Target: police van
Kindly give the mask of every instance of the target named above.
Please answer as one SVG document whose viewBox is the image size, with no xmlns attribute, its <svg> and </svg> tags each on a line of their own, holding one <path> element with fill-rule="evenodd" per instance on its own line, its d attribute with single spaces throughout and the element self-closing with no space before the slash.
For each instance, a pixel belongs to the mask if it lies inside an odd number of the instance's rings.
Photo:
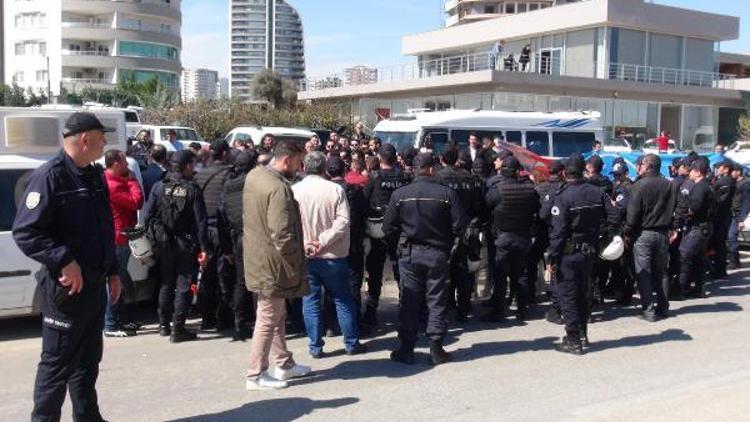
<svg viewBox="0 0 750 422">
<path fill-rule="evenodd" d="M 470 134 L 475 133 L 481 139 L 486 136 L 491 138 L 500 135 L 508 142 L 521 146 L 540 156 L 548 158 L 560 158 L 567 157 L 576 152 L 583 153 L 591 151 L 595 140 L 601 140 L 603 136 L 599 112 L 558 112 L 554 113 L 534 112 L 515 112 L 480 110 L 458 110 L 440 111 L 412 110 L 405 114 L 396 114 L 392 118 L 379 122 L 374 129 L 374 136 L 380 138 L 382 142 L 394 144 L 399 152 L 406 146 L 423 147 L 427 138 L 431 141 L 433 151 L 440 152 L 450 140 L 460 148 L 468 148 L 468 139 Z"/>
<path fill-rule="evenodd" d="M 12 237 L 12 226 L 16 213 L 18 204 L 24 203 L 22 197 L 31 174 L 34 170 L 56 155 L 62 147 L 62 136 L 65 120 L 78 109 L 6 108 L 0 106 L 0 318 L 38 314 L 40 310 L 40 296 L 35 277 L 40 268 L 40 264 L 25 256 L 17 247 Z M 108 133 L 106 149 L 116 148 L 125 152 L 126 144 L 126 125 L 124 113 L 116 109 L 89 110 L 96 115 L 104 126 L 117 129 L 112 133 Z"/>
</svg>

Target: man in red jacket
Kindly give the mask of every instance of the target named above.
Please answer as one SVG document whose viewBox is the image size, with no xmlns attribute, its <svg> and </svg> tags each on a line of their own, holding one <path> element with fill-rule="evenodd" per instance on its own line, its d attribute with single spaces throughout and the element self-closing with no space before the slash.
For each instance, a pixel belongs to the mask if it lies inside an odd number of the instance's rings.
<svg viewBox="0 0 750 422">
<path fill-rule="evenodd" d="M 105 176 L 108 188 L 113 216 L 115 232 L 116 255 L 122 287 L 122 300 L 113 304 L 108 302 L 105 315 L 105 327 L 104 332 L 106 337 L 126 337 L 135 335 L 139 325 L 132 321 L 130 313 L 126 307 L 135 302 L 136 298 L 135 286 L 127 270 L 131 252 L 126 238 L 121 231 L 133 228 L 137 222 L 137 212 L 143 205 L 144 199 L 141 187 L 128 168 L 126 157 L 122 151 L 116 150 L 110 150 L 105 153 Z"/>
</svg>

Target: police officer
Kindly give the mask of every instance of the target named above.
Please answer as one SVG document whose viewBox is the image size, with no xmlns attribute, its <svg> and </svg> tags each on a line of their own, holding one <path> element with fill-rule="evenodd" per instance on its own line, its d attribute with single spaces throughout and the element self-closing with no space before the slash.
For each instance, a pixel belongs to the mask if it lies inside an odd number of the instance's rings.
<svg viewBox="0 0 750 422">
<path fill-rule="evenodd" d="M 394 276 L 398 282 L 399 273 L 395 248 L 389 248 L 379 230 L 388 207 L 391 195 L 395 191 L 411 182 L 410 176 L 396 168 L 397 159 L 395 147 L 391 144 L 384 144 L 379 149 L 380 170 L 374 172 L 364 190 L 365 197 L 368 202 L 368 232 L 370 243 L 370 251 L 366 258 L 365 266 L 368 274 L 368 288 L 365 312 L 361 323 L 374 327 L 378 324 L 376 313 L 382 288 L 382 281 L 386 257 L 390 256 L 393 266 Z M 369 142 L 379 142 L 378 138 L 374 138 Z"/>
<path fill-rule="evenodd" d="M 94 114 L 76 111 L 65 121 L 63 148 L 58 155 L 33 172 L 16 216 L 13 227 L 13 239 L 24 254 L 42 264 L 38 277 L 42 300 L 42 351 L 34 388 L 33 421 L 59 421 L 66 391 L 70 392 L 74 420 L 103 421 L 98 405 L 95 387 L 103 351 L 102 334 L 107 291 L 113 303 L 118 301 L 121 288 L 115 256 L 114 227 L 107 188 L 101 166 L 91 164 L 101 157 L 107 141 L 104 133 L 115 131 L 104 127 Z"/>
<path fill-rule="evenodd" d="M 627 306 L 631 305 L 632 297 L 635 290 L 635 268 L 634 257 L 631 249 L 626 245 L 627 250 L 619 260 L 610 263 L 612 288 L 616 296 L 615 298 L 617 305 Z M 626 162 L 623 157 L 618 157 L 614 160 L 611 173 L 613 178 L 613 189 L 612 196 L 613 204 L 617 210 L 621 221 L 625 221 L 633 183 L 628 176 L 629 170 Z"/>
<path fill-rule="evenodd" d="M 519 181 L 521 166 L 516 157 L 511 156 L 503 159 L 498 181 L 486 194 L 487 206 L 491 211 L 496 253 L 494 265 L 495 271 L 495 284 L 491 298 L 492 306 L 482 317 L 483 320 L 493 322 L 503 322 L 506 311 L 506 292 L 509 280 L 516 293 L 517 301 L 516 318 L 524 321 L 527 308 L 531 300 L 531 292 L 526 271 L 528 256 L 531 246 L 531 227 L 535 224 L 540 206 L 540 200 L 533 184 Z"/>
<path fill-rule="evenodd" d="M 469 220 L 475 228 L 481 228 L 481 224 L 478 220 L 484 208 L 483 187 L 481 180 L 464 169 L 457 166 L 459 154 L 458 150 L 454 148 L 448 148 L 442 154 L 441 160 L 442 168 L 436 173 L 441 184 L 450 188 L 456 192 Z M 468 263 L 468 243 L 466 238 L 460 238 L 455 248 L 452 252 L 449 268 L 450 280 L 447 287 L 449 308 L 452 304 L 457 309 L 456 322 L 466 322 L 471 311 L 471 298 L 474 282 L 474 274 L 469 272 Z"/>
<path fill-rule="evenodd" d="M 716 202 L 714 192 L 706 178 L 710 168 L 707 160 L 702 157 L 698 157 L 692 162 L 689 177 L 693 185 L 688 191 L 683 183 L 683 192 L 685 204 L 677 215 L 683 219 L 685 228 L 680 248 L 680 290 L 675 299 L 684 300 L 686 296 L 699 297 L 704 297 L 704 278 L 705 274 L 704 257 L 708 241 L 711 237 L 713 229 L 712 223 L 714 210 Z"/>
<path fill-rule="evenodd" d="M 549 177 L 546 181 L 539 184 L 536 189 L 540 199 L 540 205 L 538 231 L 537 235 L 532 246 L 532 251 L 541 249 L 542 258 L 549 246 L 549 236 L 551 225 L 551 210 L 553 206 L 555 196 L 564 184 L 563 172 L 564 166 L 560 160 L 556 160 L 549 166 Z M 551 305 L 546 313 L 545 318 L 549 322 L 557 324 L 562 324 L 562 319 L 556 282 L 554 273 L 549 273 Z M 537 272 L 536 265 L 538 265 L 538 259 L 536 264 L 529 264 L 529 274 Z"/>
<path fill-rule="evenodd" d="M 732 218 L 732 205 L 736 189 L 736 181 L 731 175 L 734 164 L 731 160 L 727 159 L 719 163 L 717 167 L 717 178 L 715 182 L 714 187 L 717 202 L 716 207 L 716 212 L 714 216 L 714 226 L 713 245 L 715 252 L 713 263 L 713 271 L 715 276 L 720 277 L 727 277 L 727 240 Z"/>
<path fill-rule="evenodd" d="M 211 156 L 211 163 L 195 175 L 194 181 L 200 188 L 205 202 L 208 225 L 208 234 L 211 248 L 207 251 L 210 257 L 206 264 L 201 283 L 200 296 L 202 312 L 202 320 L 201 329 L 207 330 L 215 328 L 221 330 L 233 327 L 231 307 L 235 274 L 234 270 L 224 257 L 232 253 L 231 248 L 227 251 L 222 250 L 222 244 L 232 243 L 229 239 L 220 239 L 220 232 L 218 228 L 218 217 L 217 213 L 219 201 L 226 181 L 232 176 L 232 165 L 230 161 L 230 147 L 222 138 L 212 141 L 210 148 Z"/>
<path fill-rule="evenodd" d="M 436 365 L 448 362 L 452 358 L 443 348 L 443 339 L 447 330 L 445 277 L 448 271 L 449 256 L 455 240 L 462 235 L 468 221 L 457 194 L 449 188 L 441 185 L 434 178 L 436 162 L 430 153 L 420 153 L 414 162 L 417 173 L 414 183 L 399 189 L 392 195 L 383 223 L 383 230 L 392 242 L 401 235 L 406 236 L 406 243 L 399 245 L 399 264 L 401 271 L 399 317 L 399 348 L 391 353 L 391 360 L 409 364 L 414 364 L 414 349 L 424 304 L 427 308 L 427 321 L 426 334 L 430 341 L 431 364 Z"/>
<path fill-rule="evenodd" d="M 639 171 L 641 176 L 631 190 L 631 196 L 628 206 L 624 232 L 626 243 L 632 245 L 639 292 L 641 299 L 641 318 L 651 322 L 668 317 L 669 301 L 669 289 L 667 272 L 668 264 L 668 247 L 670 239 L 674 239 L 671 229 L 674 225 L 673 218 L 677 200 L 677 192 L 669 181 L 660 174 L 661 160 L 657 154 L 648 154 L 643 159 Z M 654 292 L 656 296 L 656 303 L 654 303 Z"/>
<path fill-rule="evenodd" d="M 593 155 L 587 159 L 585 177 L 587 182 L 599 187 L 602 192 L 612 196 L 613 188 L 612 181 L 608 178 L 601 174 L 603 170 L 604 163 L 602 158 L 598 155 Z M 604 303 L 604 297 L 610 271 L 611 267 L 611 262 L 600 259 L 597 255 L 592 269 L 593 297 L 594 301 L 598 303 Z M 601 237 L 597 244 L 597 249 L 600 250 L 606 247 L 607 238 Z M 600 232 L 600 236 L 604 235 L 606 231 L 603 226 Z"/>
<path fill-rule="evenodd" d="M 612 233 L 616 232 L 619 221 L 618 215 L 611 203 L 610 197 L 595 186 L 582 180 L 585 163 L 580 155 L 574 154 L 565 163 L 564 175 L 567 181 L 555 197 L 551 213 L 550 247 L 547 252 L 551 263 L 551 270 L 557 272 L 556 278 L 566 333 L 561 344 L 555 346 L 558 351 L 579 355 L 583 354 L 583 346 L 588 345 L 587 326 L 589 316 L 591 267 L 596 254 L 596 246 L 602 225 L 598 222 L 607 219 L 606 229 Z"/>
<path fill-rule="evenodd" d="M 220 238 L 224 241 L 229 238 L 230 244 L 221 245 L 221 249 L 225 251 L 231 251 L 230 261 L 234 263 L 235 275 L 231 304 L 234 315 L 234 326 L 233 341 L 244 341 L 251 336 L 253 324 L 253 308 L 252 297 L 245 284 L 244 275 L 243 246 L 242 242 L 243 228 L 243 210 L 242 203 L 243 191 L 247 174 L 256 166 L 258 154 L 255 150 L 246 150 L 238 153 L 234 160 L 233 177 L 225 183 L 218 209 L 218 226 L 221 233 Z"/>
<path fill-rule="evenodd" d="M 741 268 L 739 249 L 739 241 L 738 237 L 740 232 L 749 229 L 743 225 L 750 209 L 750 182 L 744 174 L 744 170 L 742 165 L 736 163 L 732 173 L 737 183 L 737 187 L 732 207 L 733 219 L 728 238 L 729 262 L 728 269 L 737 269 Z"/>
<path fill-rule="evenodd" d="M 207 231 L 207 223 L 205 203 L 199 187 L 192 179 L 194 174 L 195 156 L 188 148 L 175 152 L 171 157 L 172 171 L 166 175 L 165 179 L 156 183 L 148 200 L 142 211 L 142 220 L 153 230 L 160 254 L 159 260 L 161 281 L 158 313 L 161 336 L 170 336 L 170 341 L 176 343 L 195 339 L 197 334 L 184 328 L 190 302 L 190 288 L 198 269 L 197 264 L 205 265 L 210 247 Z"/>
</svg>

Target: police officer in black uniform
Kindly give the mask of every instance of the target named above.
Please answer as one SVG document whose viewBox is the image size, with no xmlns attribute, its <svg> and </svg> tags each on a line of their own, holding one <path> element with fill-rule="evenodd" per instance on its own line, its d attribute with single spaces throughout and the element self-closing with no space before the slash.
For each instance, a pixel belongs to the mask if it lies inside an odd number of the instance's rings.
<svg viewBox="0 0 750 422">
<path fill-rule="evenodd" d="M 676 295 L 675 300 L 684 300 L 686 296 L 703 297 L 704 293 L 705 261 L 705 253 L 707 245 L 713 231 L 712 221 L 716 202 L 714 192 L 706 178 L 710 168 L 707 160 L 702 157 L 698 157 L 691 164 L 689 177 L 693 185 L 688 191 L 683 183 L 683 200 L 685 204 L 678 211 L 678 215 L 684 222 L 683 238 L 680 247 L 680 292 Z"/>
<path fill-rule="evenodd" d="M 551 227 L 551 210 L 553 206 L 555 196 L 564 184 L 563 171 L 564 166 L 560 160 L 556 160 L 549 166 L 549 177 L 546 181 L 539 184 L 536 189 L 540 199 L 539 221 L 537 226 L 538 230 L 537 235 L 532 246 L 532 251 L 536 248 L 541 249 L 542 257 L 544 257 L 545 253 L 549 246 L 549 235 Z M 555 279 L 555 273 L 549 273 L 551 306 L 546 313 L 545 318 L 549 322 L 557 324 L 562 324 L 562 319 L 559 300 L 559 295 L 557 291 L 557 283 Z M 538 260 L 532 267 L 531 263 L 528 270 L 529 274 L 537 272 L 536 265 L 538 265 Z"/>
<path fill-rule="evenodd" d="M 374 172 L 364 190 L 364 195 L 369 204 L 368 217 L 368 224 L 372 227 L 382 224 L 391 196 L 395 191 L 411 182 L 411 176 L 396 168 L 397 159 L 395 147 L 391 144 L 385 144 L 379 149 L 380 170 Z M 374 328 L 377 324 L 377 309 L 382 288 L 382 283 L 385 261 L 389 255 L 392 261 L 394 276 L 398 282 L 399 272 L 395 248 L 389 248 L 384 238 L 379 234 L 369 232 L 371 250 L 366 258 L 365 266 L 369 277 L 366 307 L 362 323 Z"/>
<path fill-rule="evenodd" d="M 469 220 L 475 228 L 481 228 L 481 224 L 478 220 L 483 213 L 484 203 L 482 181 L 464 169 L 457 167 L 459 152 L 454 148 L 448 148 L 442 154 L 441 161 L 443 166 L 437 173 L 437 177 L 441 184 L 450 188 L 456 192 Z M 449 308 L 452 304 L 457 309 L 456 322 L 466 322 L 471 311 L 471 298 L 474 282 L 474 274 L 469 272 L 468 263 L 468 243 L 466 238 L 460 238 L 456 246 L 452 251 L 449 269 L 450 281 L 447 286 Z"/>
<path fill-rule="evenodd" d="M 42 352 L 36 375 L 32 421 L 59 421 L 66 391 L 70 393 L 74 421 L 104 421 L 99 410 L 95 386 L 103 350 L 102 334 L 107 290 L 113 303 L 120 298 L 120 284 L 115 256 L 114 228 L 107 187 L 101 167 L 91 163 L 101 157 L 107 141 L 104 133 L 115 131 L 104 127 L 94 114 L 77 111 L 65 121 L 63 148 L 57 156 L 34 171 L 18 207 L 13 227 L 13 239 L 25 255 L 43 264 L 37 276 L 42 297 Z"/>
<path fill-rule="evenodd" d="M 230 261 L 234 263 L 235 274 L 231 304 L 234 315 L 234 326 L 233 341 L 244 341 L 251 336 L 254 316 L 252 298 L 251 293 L 247 290 L 244 279 L 244 267 L 242 238 L 243 232 L 243 207 L 242 202 L 244 185 L 247 174 L 256 166 L 258 154 L 254 149 L 238 152 L 234 160 L 233 177 L 227 181 L 224 187 L 218 208 L 218 226 L 221 233 L 220 238 L 224 243 L 228 238 L 230 243 L 221 245 L 222 251 L 231 251 Z"/>
<path fill-rule="evenodd" d="M 715 181 L 714 188 L 717 202 L 716 207 L 716 212 L 714 216 L 714 233 L 712 242 L 715 253 L 713 261 L 713 272 L 716 277 L 727 277 L 727 242 L 728 234 L 732 219 L 732 205 L 736 190 L 736 181 L 731 175 L 734 164 L 731 160 L 727 159 L 720 162 L 717 166 L 717 178 Z"/>
<path fill-rule="evenodd" d="M 230 161 L 230 147 L 222 138 L 212 141 L 210 148 L 211 154 L 211 163 L 195 175 L 194 180 L 201 190 L 206 207 L 210 248 L 208 252 L 210 257 L 205 266 L 201 283 L 200 295 L 202 318 L 201 329 L 207 330 L 216 328 L 221 330 L 233 327 L 231 306 L 235 273 L 234 268 L 226 261 L 225 256 L 231 254 L 232 250 L 222 250 L 222 244 L 232 243 L 230 239 L 220 239 L 220 232 L 218 228 L 218 216 L 217 212 L 220 198 L 226 181 L 232 177 L 233 166 Z"/>
<path fill-rule="evenodd" d="M 531 300 L 531 290 L 526 272 L 528 256 L 531 246 L 532 235 L 531 230 L 537 219 L 541 202 L 533 184 L 519 180 L 521 165 L 517 158 L 511 156 L 504 159 L 500 169 L 499 180 L 486 194 L 487 205 L 491 212 L 496 253 L 494 265 L 495 273 L 493 293 L 491 298 L 492 306 L 481 318 L 486 321 L 503 322 L 507 306 L 506 295 L 509 280 L 516 293 L 517 304 L 516 317 L 524 321 L 527 308 Z"/>
<path fill-rule="evenodd" d="M 197 334 L 184 328 L 190 302 L 190 287 L 198 271 L 197 264 L 205 265 L 210 247 L 207 231 L 207 221 L 205 204 L 199 186 L 192 180 L 196 156 L 191 150 L 187 149 L 173 153 L 171 157 L 172 171 L 154 185 L 152 192 L 142 211 L 141 218 L 152 231 L 158 245 L 161 282 L 158 313 L 161 336 L 170 336 L 170 342 L 176 343 L 195 339 Z"/>
<path fill-rule="evenodd" d="M 447 297 L 445 285 L 445 278 L 448 271 L 450 252 L 457 238 L 461 237 L 468 221 L 456 192 L 447 187 L 440 185 L 434 177 L 436 162 L 431 154 L 421 152 L 414 161 L 417 176 L 412 184 L 398 189 L 392 196 L 383 223 L 383 229 L 392 243 L 402 235 L 406 237 L 406 243 L 399 245 L 399 264 L 402 276 L 400 282 L 399 331 L 400 347 L 391 353 L 391 360 L 409 364 L 414 364 L 414 348 L 425 303 L 427 308 L 427 326 L 425 332 L 430 341 L 431 364 L 436 365 L 448 362 L 452 358 L 443 348 L 443 339 L 447 329 Z"/>
<path fill-rule="evenodd" d="M 627 244 L 626 251 L 619 260 L 610 262 L 611 274 L 611 283 L 616 303 L 622 306 L 630 306 L 632 303 L 632 297 L 635 291 L 635 265 L 632 250 Z M 617 157 L 614 161 L 611 173 L 613 178 L 613 191 L 611 196 L 614 205 L 618 212 L 621 221 L 626 221 L 627 209 L 630 199 L 633 183 L 629 177 L 629 169 L 625 160 L 621 157 Z"/>
<path fill-rule="evenodd" d="M 602 192 L 611 196 L 613 191 L 613 185 L 610 179 L 601 174 L 603 170 L 604 163 L 602 159 L 599 155 L 591 155 L 586 162 L 586 167 L 585 178 L 587 182 L 599 187 Z M 594 301 L 598 303 L 604 303 L 604 297 L 611 268 L 611 263 L 596 256 L 592 269 L 593 297 Z M 602 250 L 606 245 L 607 239 L 602 237 L 606 232 L 603 226 L 600 231 L 600 238 L 597 244 L 597 249 Z"/>
<path fill-rule="evenodd" d="M 590 285 L 591 267 L 597 253 L 596 247 L 602 226 L 599 222 L 605 220 L 607 229 L 610 233 L 616 233 L 619 220 L 617 212 L 611 203 L 610 197 L 595 186 L 582 180 L 585 163 L 580 155 L 575 154 L 566 161 L 564 173 L 566 178 L 566 183 L 556 195 L 551 210 L 552 220 L 548 254 L 553 271 L 557 271 L 556 278 L 566 333 L 561 344 L 555 346 L 558 351 L 579 355 L 583 353 L 583 346 L 588 344 L 587 327 L 590 309 Z"/>
</svg>

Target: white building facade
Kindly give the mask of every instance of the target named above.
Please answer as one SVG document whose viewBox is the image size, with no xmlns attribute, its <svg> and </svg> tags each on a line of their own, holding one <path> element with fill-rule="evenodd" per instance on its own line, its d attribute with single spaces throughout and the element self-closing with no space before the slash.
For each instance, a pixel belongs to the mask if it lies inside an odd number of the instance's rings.
<svg viewBox="0 0 750 422">
<path fill-rule="evenodd" d="M 182 71 L 181 82 L 181 97 L 183 102 L 188 102 L 213 100 L 219 97 L 219 79 L 217 71 L 205 69 L 186 69 Z"/>
<path fill-rule="evenodd" d="M 284 0 L 230 0 L 230 74 L 229 85 L 230 95 L 243 101 L 253 101 L 252 90 L 253 79 L 264 69 L 273 69 L 283 77 L 298 82 L 305 79 L 305 62 L 302 20 L 295 9 Z"/>
<path fill-rule="evenodd" d="M 181 69 L 180 55 L 181 47 L 181 17 L 180 0 L 23 0 L 3 0 L 3 31 L 5 83 L 46 90 L 49 84 L 52 96 L 59 95 L 62 87 L 70 92 L 78 91 L 84 87 L 111 88 L 120 80 L 131 79 L 138 81 L 146 81 L 156 77 L 165 85 L 178 88 Z"/>
<path fill-rule="evenodd" d="M 479 108 L 512 111 L 599 111 L 609 138 L 624 129 L 639 144 L 666 129 L 681 141 L 684 149 L 707 148 L 717 142 L 732 142 L 719 137 L 722 111 L 744 108 L 741 92 L 734 88 L 734 75 L 719 74 L 720 42 L 739 38 L 739 18 L 646 3 L 642 0 L 591 0 L 555 6 L 403 37 L 402 52 L 415 58 L 416 63 L 379 69 L 378 83 L 300 92 L 299 99 L 337 98 L 350 103 L 353 114 L 371 124 L 385 111 L 392 114 L 416 108 L 447 109 Z M 307 87 L 315 86 L 314 81 L 308 81 Z M 737 124 L 724 121 L 726 127 Z M 498 44 L 502 44 L 502 51 L 498 54 Z"/>
</svg>

